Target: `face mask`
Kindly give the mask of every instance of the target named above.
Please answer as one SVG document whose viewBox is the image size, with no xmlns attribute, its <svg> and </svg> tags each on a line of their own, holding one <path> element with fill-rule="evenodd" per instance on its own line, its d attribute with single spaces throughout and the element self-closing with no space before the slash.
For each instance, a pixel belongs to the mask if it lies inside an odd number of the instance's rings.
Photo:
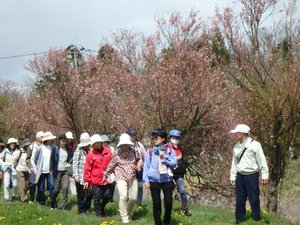
<svg viewBox="0 0 300 225">
<path fill-rule="evenodd" d="M 177 146 L 179 143 L 179 139 L 177 139 L 171 138 L 171 143 L 175 146 Z"/>
</svg>

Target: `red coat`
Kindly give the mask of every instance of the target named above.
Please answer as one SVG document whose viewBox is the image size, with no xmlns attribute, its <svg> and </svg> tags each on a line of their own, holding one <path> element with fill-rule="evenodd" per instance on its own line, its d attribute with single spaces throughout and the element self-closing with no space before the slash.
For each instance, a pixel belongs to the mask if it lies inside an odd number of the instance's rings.
<svg viewBox="0 0 300 225">
<path fill-rule="evenodd" d="M 112 154 L 110 148 L 103 146 L 102 147 L 102 151 L 97 150 L 93 149 L 94 150 L 90 151 L 86 157 L 86 161 L 84 167 L 84 181 L 89 183 L 93 185 L 105 185 L 109 184 L 107 180 L 103 183 L 103 174 L 112 158 Z"/>
</svg>

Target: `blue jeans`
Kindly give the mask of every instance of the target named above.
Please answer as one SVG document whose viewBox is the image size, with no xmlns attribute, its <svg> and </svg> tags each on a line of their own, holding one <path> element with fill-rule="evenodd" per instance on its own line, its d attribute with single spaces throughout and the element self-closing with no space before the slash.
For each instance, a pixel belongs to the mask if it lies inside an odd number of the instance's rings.
<svg viewBox="0 0 300 225">
<path fill-rule="evenodd" d="M 178 178 L 174 178 L 174 181 L 175 179 L 177 189 L 180 194 L 182 207 L 180 207 L 184 210 L 188 209 L 187 208 L 187 196 L 184 184 L 184 178 L 180 178 L 182 177 Z"/>
<path fill-rule="evenodd" d="M 51 199 L 53 194 L 54 186 L 53 176 L 49 173 L 45 174 L 41 174 L 41 175 L 38 181 L 37 185 L 38 189 L 37 196 L 37 202 L 38 202 L 43 205 L 46 203 L 45 188 L 45 182 L 47 179 L 47 184 L 50 194 L 50 199 Z"/>
</svg>

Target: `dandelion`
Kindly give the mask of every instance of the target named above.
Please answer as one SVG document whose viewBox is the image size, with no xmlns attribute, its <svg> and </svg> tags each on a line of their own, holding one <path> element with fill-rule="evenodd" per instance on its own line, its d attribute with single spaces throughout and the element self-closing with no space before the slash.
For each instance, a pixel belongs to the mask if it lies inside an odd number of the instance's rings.
<svg viewBox="0 0 300 225">
<path fill-rule="evenodd" d="M 42 219 L 42 217 L 41 217 L 37 220 L 41 221 Z"/>
<path fill-rule="evenodd" d="M 0 221 L 3 220 L 5 220 L 5 217 L 4 216 L 0 216 Z"/>
</svg>

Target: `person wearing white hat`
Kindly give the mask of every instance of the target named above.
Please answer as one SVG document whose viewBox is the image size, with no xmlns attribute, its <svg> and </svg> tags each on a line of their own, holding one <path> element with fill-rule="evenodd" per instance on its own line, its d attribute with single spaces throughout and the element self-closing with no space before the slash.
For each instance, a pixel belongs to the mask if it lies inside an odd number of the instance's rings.
<svg viewBox="0 0 300 225">
<path fill-rule="evenodd" d="M 251 209 L 251 214 L 252 218 L 256 221 L 260 220 L 260 211 L 259 188 L 259 173 L 261 173 L 262 184 L 265 185 L 268 183 L 269 175 L 268 168 L 265 156 L 261 145 L 258 141 L 254 140 L 250 137 L 250 127 L 244 124 L 238 124 L 235 129 L 231 130 L 230 132 L 235 135 L 237 142 L 233 150 L 233 155 L 230 173 L 230 180 L 231 184 L 235 186 L 236 190 L 236 211 L 235 209 L 236 224 L 242 223 L 245 219 L 246 213 L 246 201 L 248 197 L 250 203 Z"/>
<path fill-rule="evenodd" d="M 90 209 L 93 196 L 91 190 L 89 189 L 84 190 L 84 178 L 83 180 L 84 166 L 86 161 L 86 157 L 90 150 L 91 143 L 91 139 L 89 133 L 85 132 L 80 135 L 80 142 L 78 145 L 73 157 L 73 177 L 75 181 L 76 188 L 77 194 L 77 201 L 78 211 L 80 214 L 83 213 L 88 213 Z"/>
<path fill-rule="evenodd" d="M 35 142 L 30 145 L 27 155 L 30 156 L 30 160 L 32 167 L 30 168 L 29 177 L 29 193 L 30 191 L 29 203 L 33 203 L 34 201 L 35 196 L 36 192 L 35 173 L 35 170 L 36 166 L 34 161 L 35 157 L 36 151 L 42 144 L 43 142 L 43 138 L 44 132 L 42 131 L 38 131 L 36 134 Z"/>
<path fill-rule="evenodd" d="M 112 156 L 110 149 L 107 147 L 102 145 L 103 140 L 101 138 L 99 134 L 94 134 L 91 138 L 91 142 L 92 150 L 87 154 L 86 158 L 86 162 L 84 166 L 84 189 L 88 189 L 91 185 L 94 199 L 94 207 L 96 216 L 104 217 L 106 216 L 105 209 L 106 204 L 110 201 L 111 197 L 111 184 L 107 180 L 103 180 L 104 172 L 108 165 L 111 160 Z"/>
<path fill-rule="evenodd" d="M 54 188 L 54 184 L 51 166 L 51 161 L 52 147 L 53 143 L 56 138 L 50 131 L 48 131 L 43 134 L 43 144 L 36 150 L 34 162 L 36 166 L 35 169 L 36 172 L 35 183 L 37 183 L 38 190 L 37 193 L 37 197 L 36 199 L 39 204 L 44 205 L 46 204 L 45 187 L 45 182 L 47 179 L 47 183 L 50 194 L 50 200 L 52 197 Z"/>
<path fill-rule="evenodd" d="M 75 139 L 74 141 L 73 133 L 70 131 L 69 131 L 64 134 L 66 135 L 68 142 L 67 147 L 73 151 L 74 152 L 75 152 L 77 147 L 76 146 Z M 69 179 L 69 193 L 72 193 L 70 194 L 74 196 L 78 193 L 76 191 L 76 187 L 75 183 L 74 178 L 70 176 Z"/>
<path fill-rule="evenodd" d="M 16 200 L 17 182 L 17 173 L 13 164 L 13 155 L 14 151 L 18 149 L 18 140 L 14 138 L 9 138 L 7 142 L 6 148 L 3 151 L 0 155 L 0 164 L 2 165 L 2 169 L 4 173 L 3 177 L 4 195 L 4 200 L 8 201 L 12 200 L 12 201 Z M 10 189 L 12 193 L 12 199 L 10 199 Z"/>
<path fill-rule="evenodd" d="M 29 139 L 24 139 L 23 143 L 20 149 L 16 151 L 14 151 L 13 156 L 13 163 L 16 169 L 17 173 L 17 181 L 20 199 L 21 202 L 25 202 L 29 201 L 27 193 L 29 186 L 29 167 L 31 166 L 30 161 L 27 154 L 29 147 L 31 143 Z"/>
<path fill-rule="evenodd" d="M 119 205 L 120 215 L 123 223 L 127 224 L 131 222 L 131 214 L 137 198 L 137 185 L 136 172 L 141 170 L 142 164 L 143 162 L 140 155 L 138 151 L 133 148 L 133 143 L 127 133 L 123 133 L 120 137 L 117 146 L 117 150 L 114 154 L 112 160 L 108 166 L 104 174 L 104 180 L 107 180 L 109 176 L 113 173 L 115 174 L 117 186 L 119 194 Z"/>
</svg>

